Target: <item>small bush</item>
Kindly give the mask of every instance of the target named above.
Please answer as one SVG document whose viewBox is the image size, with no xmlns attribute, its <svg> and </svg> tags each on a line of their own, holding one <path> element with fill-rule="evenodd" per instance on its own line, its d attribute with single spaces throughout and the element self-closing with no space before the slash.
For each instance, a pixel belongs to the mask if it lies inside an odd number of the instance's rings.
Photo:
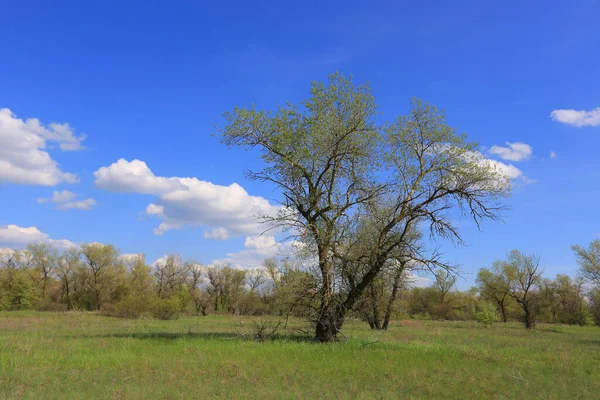
<svg viewBox="0 0 600 400">
<path fill-rule="evenodd" d="M 115 317 L 115 305 L 112 303 L 105 303 L 101 305 L 99 312 L 100 315 L 113 317 L 114 315 Z"/>
<path fill-rule="evenodd" d="M 490 325 L 495 322 L 500 322 L 500 316 L 498 311 L 494 305 L 488 302 L 482 302 L 480 305 L 480 311 L 475 314 L 476 320 L 486 325 Z"/>
<path fill-rule="evenodd" d="M 156 319 L 165 320 L 173 320 L 178 318 L 181 310 L 181 306 L 178 299 L 157 299 L 154 303 L 152 307 L 152 314 Z"/>
<path fill-rule="evenodd" d="M 140 297 L 128 296 L 122 300 L 117 303 L 114 310 L 114 316 L 120 318 L 132 319 L 136 319 L 149 310 L 148 300 L 144 298 Z"/>
<path fill-rule="evenodd" d="M 418 312 L 420 313 L 415 313 L 412 315 L 412 319 L 421 320 L 429 320 L 431 319 L 431 315 L 429 313 L 425 312 Z"/>
</svg>

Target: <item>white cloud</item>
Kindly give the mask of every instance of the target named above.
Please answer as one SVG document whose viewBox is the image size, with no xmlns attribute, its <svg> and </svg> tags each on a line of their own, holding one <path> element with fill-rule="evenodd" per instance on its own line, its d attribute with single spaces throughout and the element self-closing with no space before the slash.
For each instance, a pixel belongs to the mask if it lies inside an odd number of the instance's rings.
<svg viewBox="0 0 600 400">
<path fill-rule="evenodd" d="M 236 268 L 257 268 L 262 266 L 265 259 L 277 256 L 290 249 L 290 243 L 277 243 L 274 237 L 269 235 L 262 235 L 260 236 L 246 237 L 243 251 L 232 253 L 228 253 L 225 258 L 218 260 L 214 260 L 212 264 L 217 265 L 230 265 Z"/>
<path fill-rule="evenodd" d="M 512 143 L 506 142 L 507 147 L 504 147 L 495 145 L 490 148 L 489 153 L 497 156 L 504 160 L 514 161 L 516 162 L 526 160 L 530 158 L 532 154 L 532 147 L 528 144 L 517 142 Z"/>
<path fill-rule="evenodd" d="M 75 136 L 73 129 L 67 124 L 50 123 L 46 126 L 42 125 L 38 119 L 33 118 L 25 120 L 19 119 L 8 108 L 2 108 L 0 112 L 0 182 L 53 186 L 61 182 L 74 183 L 78 181 L 76 175 L 61 171 L 57 162 L 51 158 L 50 154 L 45 150 L 49 141 L 58 144 L 61 150 L 66 151 L 78 150 L 82 148 L 81 142 L 85 139 L 85 135 Z"/>
<path fill-rule="evenodd" d="M 556 152 L 552 151 L 551 151 L 549 156 L 551 157 L 549 158 L 557 158 L 557 156 Z"/>
<path fill-rule="evenodd" d="M 6 246 L 12 248 L 21 248 L 34 243 L 45 243 L 59 249 L 66 249 L 77 245 L 69 240 L 61 240 L 51 239 L 48 234 L 41 232 L 37 227 L 22 227 L 12 224 L 13 225 L 0 226 L 0 245 Z"/>
<path fill-rule="evenodd" d="M 526 183 L 533 183 L 534 181 L 526 177 L 520 169 L 511 164 L 506 164 L 500 161 L 490 159 L 486 157 L 480 151 L 469 151 L 464 154 L 465 159 L 481 166 L 487 166 L 494 170 L 499 175 L 496 184 L 500 187 L 504 187 L 511 184 L 511 181 L 518 180 L 518 179 Z"/>
<path fill-rule="evenodd" d="M 600 107 L 597 107 L 589 111 L 582 110 L 564 109 L 555 110 L 551 112 L 551 119 L 562 123 L 578 127 L 591 126 L 600 126 Z"/>
<path fill-rule="evenodd" d="M 139 160 L 128 161 L 121 159 L 107 167 L 103 167 L 94 172 L 96 186 L 112 192 L 125 192 L 155 195 L 157 199 L 146 207 L 145 213 L 162 221 L 153 233 L 160 235 L 171 229 L 180 229 L 187 226 L 201 226 L 206 228 L 205 237 L 215 239 L 226 239 L 232 236 L 247 235 L 256 236 L 264 230 L 255 218 L 260 215 L 274 215 L 279 207 L 270 204 L 265 198 L 249 195 L 237 182 L 227 186 L 218 185 L 195 178 L 169 177 L 156 176 L 144 162 Z"/>
<path fill-rule="evenodd" d="M 225 240 L 229 238 L 229 233 L 227 229 L 221 227 L 219 228 L 215 228 L 209 231 L 204 232 L 204 237 L 210 239 L 221 240 Z"/>
<path fill-rule="evenodd" d="M 96 204 L 96 200 L 89 198 L 81 200 L 74 200 L 78 195 L 74 193 L 67 190 L 61 191 L 54 191 L 51 199 L 47 198 L 38 198 L 36 203 L 46 203 L 50 201 L 56 204 L 58 209 L 65 210 L 74 209 L 85 210 L 89 210 L 93 208 Z"/>
<path fill-rule="evenodd" d="M 506 164 L 495 160 L 485 159 L 486 164 L 487 163 L 507 177 L 514 180 L 515 179 L 524 177 L 523 172 L 518 168 L 511 164 Z"/>
<path fill-rule="evenodd" d="M 74 209 L 85 210 L 89 210 L 93 208 L 96 204 L 96 200 L 91 198 L 87 198 L 87 199 L 80 200 L 59 204 L 57 207 L 60 209 L 65 210 Z"/>
<path fill-rule="evenodd" d="M 56 203 L 68 202 L 76 198 L 77 196 L 75 193 L 65 190 L 61 191 L 54 191 L 53 194 L 52 201 Z"/>
<path fill-rule="evenodd" d="M 428 277 L 419 275 L 414 273 L 410 271 L 407 271 L 405 275 L 406 282 L 407 282 L 409 287 L 415 287 L 424 288 L 432 286 L 433 280 Z"/>
</svg>

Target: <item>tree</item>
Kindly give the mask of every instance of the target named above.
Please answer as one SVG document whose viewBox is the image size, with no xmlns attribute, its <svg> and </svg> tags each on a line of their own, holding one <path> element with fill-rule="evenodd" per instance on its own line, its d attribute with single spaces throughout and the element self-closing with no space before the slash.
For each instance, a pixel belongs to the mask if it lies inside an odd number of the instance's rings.
<svg viewBox="0 0 600 400">
<path fill-rule="evenodd" d="M 74 290 L 74 281 L 77 271 L 81 266 L 81 252 L 75 247 L 71 247 L 60 256 L 57 261 L 56 272 L 61 284 L 61 301 L 67 304 L 67 309 L 69 310 L 73 309 L 72 295 Z"/>
<path fill-rule="evenodd" d="M 493 302 L 499 311 L 503 322 L 507 323 L 507 310 L 510 298 L 509 294 L 510 290 L 510 285 L 507 277 L 503 270 L 504 264 L 501 260 L 493 263 L 491 270 L 483 268 L 478 272 L 477 281 L 481 297 L 485 300 Z"/>
<path fill-rule="evenodd" d="M 154 274 L 156 281 L 158 298 L 167 299 L 171 297 L 179 286 L 184 284 L 186 280 L 187 270 L 183 263 L 182 263 L 180 255 L 171 254 L 166 257 L 167 258 L 156 263 Z"/>
<path fill-rule="evenodd" d="M 600 288 L 593 288 L 589 295 L 590 302 L 589 306 L 590 315 L 591 314 L 595 321 L 596 325 L 600 326 Z"/>
<path fill-rule="evenodd" d="M 439 292 L 439 300 L 442 305 L 448 301 L 448 295 L 454 286 L 456 282 L 456 276 L 450 274 L 444 270 L 439 270 L 435 275 L 435 279 L 433 284 L 435 289 Z"/>
<path fill-rule="evenodd" d="M 577 324 L 581 326 L 585 325 L 590 318 L 590 314 L 588 304 L 585 298 L 583 287 L 584 283 L 582 279 L 573 280 L 569 276 L 558 274 L 553 284 L 553 290 L 556 300 L 553 305 L 553 310 L 556 315 L 556 321 L 567 324 Z"/>
<path fill-rule="evenodd" d="M 255 269 L 248 271 L 246 275 L 247 277 L 247 283 L 250 289 L 250 293 L 254 293 L 268 280 L 267 273 L 264 269 L 260 268 L 255 268 Z"/>
<path fill-rule="evenodd" d="M 220 308 L 232 313 L 236 313 L 238 304 L 245 289 L 246 275 L 246 271 L 235 269 L 229 266 L 219 267 L 214 266 L 207 269 L 207 275 L 209 282 L 209 291 L 214 300 L 214 310 L 216 311 Z"/>
<path fill-rule="evenodd" d="M 343 325 L 346 312 L 351 309 L 388 262 L 389 256 L 399 246 L 406 244 L 407 233 L 417 226 L 428 226 L 432 235 L 460 240 L 459 232 L 447 215 L 450 209 L 457 207 L 478 223 L 486 219 L 496 219 L 501 208 L 500 201 L 509 191 L 509 179 L 476 151 L 476 146 L 445 123 L 444 113 L 419 101 L 413 101 L 410 115 L 398 118 L 393 124 L 379 125 L 376 121 L 377 108 L 368 85 L 355 85 L 341 74 L 333 74 L 328 85 L 313 82 L 311 98 L 298 105 L 288 104 L 273 112 L 238 107 L 224 115 L 228 124 L 221 130 L 223 143 L 229 146 L 259 149 L 266 166 L 262 171 L 248 173 L 249 178 L 276 184 L 284 198 L 278 215 L 263 215 L 264 220 L 284 228 L 315 251 L 319 278 L 320 308 L 315 321 L 315 338 L 322 342 L 333 341 Z M 351 285 L 339 287 L 336 282 L 343 268 L 352 263 L 337 258 L 336 244 L 360 243 L 364 239 L 356 229 L 364 217 L 369 221 L 371 245 L 369 254 L 360 254 L 361 262 L 367 266 Z"/>
<path fill-rule="evenodd" d="M 508 260 L 504 265 L 504 270 L 508 280 L 510 289 L 509 294 L 520 306 L 523 312 L 523 321 L 527 329 L 532 329 L 535 325 L 537 316 L 540 310 L 541 304 L 540 284 L 543 271 L 539 263 L 539 257 L 532 255 L 526 255 L 517 250 L 514 250 L 509 253 Z"/>
<path fill-rule="evenodd" d="M 201 264 L 195 261 L 187 261 L 184 263 L 184 267 L 188 272 L 189 278 L 188 280 L 191 292 L 193 293 L 198 287 L 202 280 L 203 268 Z"/>
<path fill-rule="evenodd" d="M 596 285 L 600 286 L 600 239 L 596 239 L 590 243 L 587 249 L 581 246 L 576 245 L 572 246 L 573 251 L 574 251 L 580 266 L 580 272 L 583 277 Z"/>
<path fill-rule="evenodd" d="M 48 285 L 56 268 L 56 263 L 57 255 L 56 250 L 46 244 L 42 243 L 40 244 L 32 244 L 27 247 L 27 250 L 30 254 L 32 266 L 40 275 L 39 279 L 40 283 L 41 298 L 45 300 Z"/>
<path fill-rule="evenodd" d="M 116 286 L 121 271 L 122 265 L 119 261 L 119 251 L 112 245 L 107 245 L 99 243 L 90 243 L 81 245 L 81 252 L 84 258 L 86 269 L 89 274 L 89 279 L 88 283 L 92 296 L 93 303 L 92 305 L 95 309 L 100 310 L 103 303 L 110 299 L 113 290 Z"/>
</svg>

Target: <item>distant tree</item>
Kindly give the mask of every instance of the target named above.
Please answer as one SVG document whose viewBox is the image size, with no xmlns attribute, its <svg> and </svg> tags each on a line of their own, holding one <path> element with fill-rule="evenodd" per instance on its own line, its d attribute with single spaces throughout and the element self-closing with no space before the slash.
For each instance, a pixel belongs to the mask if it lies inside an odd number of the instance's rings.
<svg viewBox="0 0 600 400">
<path fill-rule="evenodd" d="M 522 309 L 522 315 L 524 324 L 527 329 L 532 329 L 535 325 L 537 316 L 540 310 L 541 302 L 540 285 L 543 271 L 539 263 L 539 257 L 532 255 L 526 255 L 517 250 L 513 250 L 509 254 L 507 262 L 503 265 L 509 284 L 510 289 L 509 294 L 519 305 Z"/>
<path fill-rule="evenodd" d="M 576 245 L 572 246 L 573 251 L 574 251 L 580 266 L 580 272 L 582 277 L 600 287 L 600 239 L 596 239 L 589 244 L 588 248 Z"/>
<path fill-rule="evenodd" d="M 81 252 L 76 247 L 72 247 L 67 250 L 57 259 L 56 272 L 61 285 L 61 301 L 66 304 L 69 310 L 73 309 L 73 301 L 72 299 L 75 288 L 75 282 L 74 282 L 77 272 L 81 267 Z"/>
<path fill-rule="evenodd" d="M 151 267 L 146 264 L 145 257 L 143 254 L 138 254 L 128 260 L 127 265 L 128 274 L 127 284 L 129 291 L 129 295 L 147 300 L 153 297 L 154 285 L 154 281 Z"/>
<path fill-rule="evenodd" d="M 590 291 L 589 297 L 589 310 L 596 324 L 596 325 L 600 326 L 600 288 L 595 288 Z"/>
<path fill-rule="evenodd" d="M 504 261 L 497 261 L 493 263 L 491 270 L 483 268 L 478 271 L 477 282 L 481 297 L 485 300 L 493 302 L 498 309 L 500 313 L 502 321 L 505 323 L 507 322 L 507 310 L 510 299 L 510 283 L 507 276 L 504 272 Z"/>
<path fill-rule="evenodd" d="M 250 293 L 254 293 L 267 281 L 268 277 L 266 270 L 261 268 L 256 268 L 252 270 L 250 270 L 246 273 L 248 288 L 249 286 Z"/>
<path fill-rule="evenodd" d="M 573 280 L 569 276 L 558 274 L 553 284 L 553 288 L 555 300 L 553 307 L 555 311 L 555 320 L 562 323 L 569 324 L 576 324 L 583 326 L 589 321 L 591 316 L 588 304 L 586 300 L 583 287 L 584 283 L 582 279 Z"/>
<path fill-rule="evenodd" d="M 219 309 L 225 310 L 235 314 L 238 308 L 238 304 L 245 290 L 246 276 L 246 271 L 235 269 L 229 266 L 217 267 L 214 266 L 207 269 L 207 274 L 209 285 L 209 291 L 214 300 L 214 308 L 216 312 Z"/>
<path fill-rule="evenodd" d="M 440 303 L 443 305 L 447 303 L 448 299 L 448 295 L 454 286 L 456 282 L 456 276 L 451 274 L 444 270 L 439 270 L 435 275 L 435 279 L 433 284 L 435 289 L 438 291 Z"/>
<path fill-rule="evenodd" d="M 119 251 L 112 245 L 107 245 L 99 243 L 91 243 L 81 245 L 81 252 L 84 258 L 84 264 L 89 275 L 88 285 L 91 292 L 93 302 L 92 306 L 99 311 L 103 303 L 109 300 L 112 292 L 118 284 L 118 280 L 122 266 L 119 260 Z"/>
<path fill-rule="evenodd" d="M 198 287 L 202 280 L 203 271 L 203 267 L 199 262 L 189 260 L 184 263 L 184 267 L 188 274 L 188 280 L 190 289 L 193 293 Z"/>
<path fill-rule="evenodd" d="M 27 247 L 27 250 L 30 254 L 32 266 L 37 273 L 39 273 L 39 280 L 40 284 L 41 298 L 45 300 L 48 285 L 52 278 L 56 268 L 56 261 L 58 257 L 56 250 L 44 243 L 39 244 L 32 244 Z"/>
<path fill-rule="evenodd" d="M 165 257 L 167 258 L 156 263 L 154 274 L 156 280 L 157 292 L 158 297 L 162 299 L 169 299 L 175 292 L 178 287 L 185 284 L 188 271 L 182 262 L 180 255 L 172 254 Z"/>
</svg>

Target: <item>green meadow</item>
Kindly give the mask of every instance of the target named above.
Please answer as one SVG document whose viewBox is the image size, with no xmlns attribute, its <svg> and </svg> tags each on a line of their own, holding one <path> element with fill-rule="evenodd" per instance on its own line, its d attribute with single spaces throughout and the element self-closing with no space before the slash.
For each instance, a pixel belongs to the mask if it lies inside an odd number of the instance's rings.
<svg viewBox="0 0 600 400">
<path fill-rule="evenodd" d="M 338 343 L 316 344 L 303 331 L 306 327 L 302 321 L 291 321 L 284 333 L 261 342 L 247 338 L 253 322 L 249 318 L 218 315 L 202 317 L 185 317 L 175 321 L 125 320 L 100 316 L 93 313 L 3 312 L 0 316 L 0 399 L 133 399 L 226 398 L 231 399 L 374 398 L 519 399 L 529 398 L 552 399 L 598 399 L 600 392 L 600 328 L 541 324 L 532 332 L 515 323 L 497 324 L 488 327 L 474 322 L 394 321 L 387 332 L 371 331 L 365 323 L 349 320 Z"/>
</svg>

